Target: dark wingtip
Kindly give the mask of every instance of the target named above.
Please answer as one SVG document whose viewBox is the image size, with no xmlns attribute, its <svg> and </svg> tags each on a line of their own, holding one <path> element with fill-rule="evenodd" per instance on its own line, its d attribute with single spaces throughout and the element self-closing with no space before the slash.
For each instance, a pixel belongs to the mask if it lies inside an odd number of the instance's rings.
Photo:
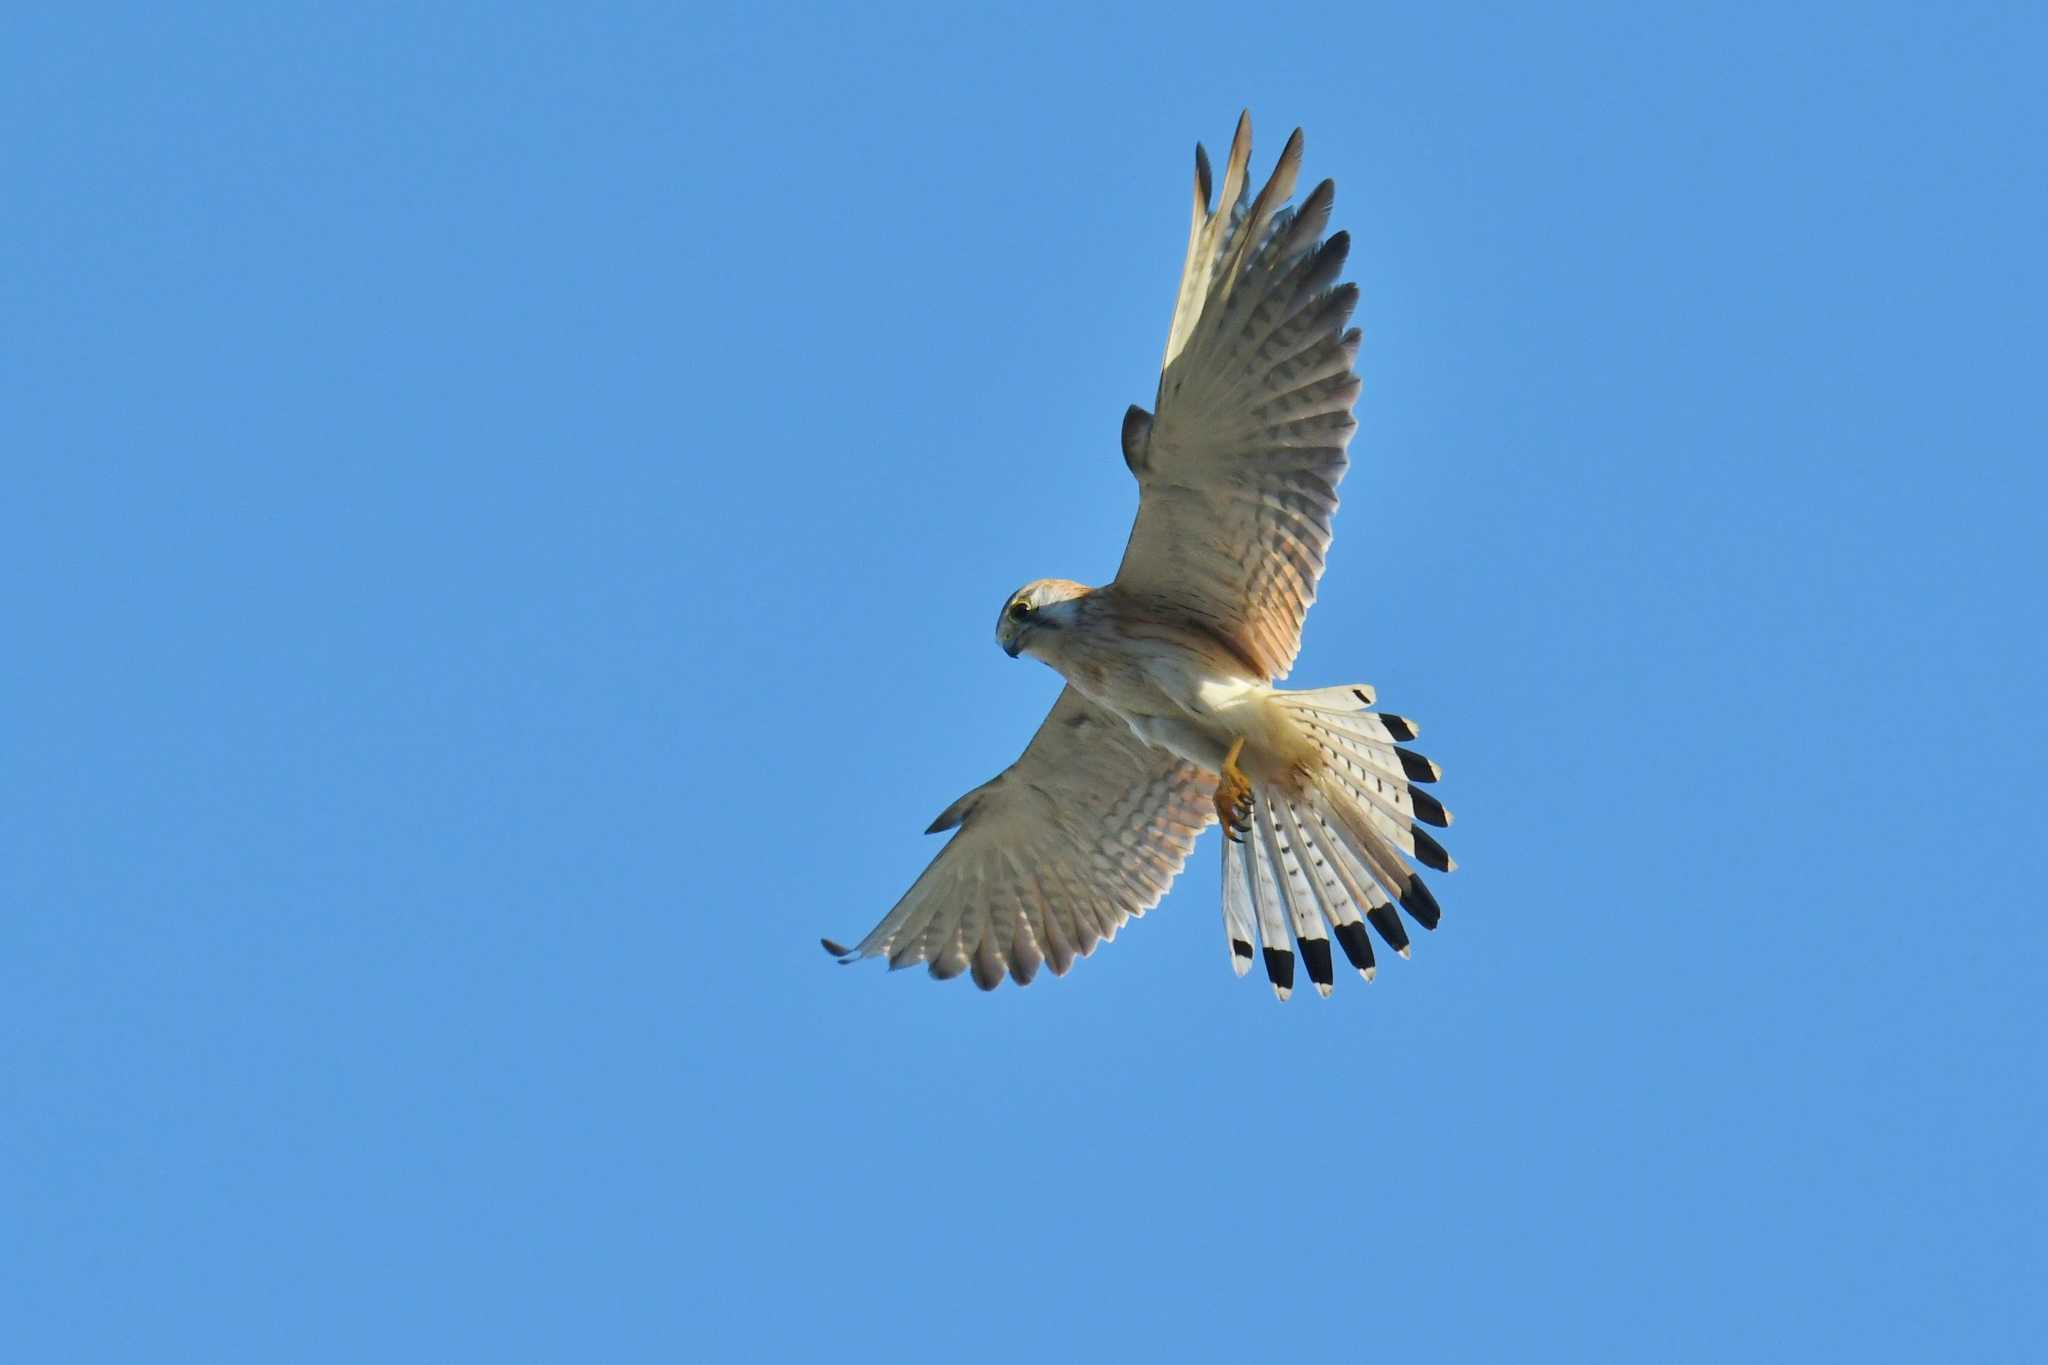
<svg viewBox="0 0 2048 1365">
<path fill-rule="evenodd" d="M 1390 737 L 1398 741 L 1404 741 L 1416 739 L 1419 732 L 1410 720 L 1404 717 L 1387 713 L 1380 713 L 1380 718 Z"/>
<path fill-rule="evenodd" d="M 1211 212 L 1213 183 L 1210 163 L 1204 146 L 1198 141 L 1195 148 L 1197 189 L 1204 214 Z"/>
<path fill-rule="evenodd" d="M 1428 793 L 1411 787 L 1407 793 L 1416 819 L 1439 828 L 1447 827 L 1452 823 L 1450 814 L 1437 799 Z"/>
<path fill-rule="evenodd" d="M 1232 938 L 1231 946 L 1234 956 L 1247 960 L 1253 959 L 1254 954 L 1252 944 L 1245 940 Z"/>
<path fill-rule="evenodd" d="M 827 937 L 823 937 L 820 941 L 824 949 L 830 954 L 838 958 L 847 958 L 850 954 L 850 950 L 845 946 Z"/>
<path fill-rule="evenodd" d="M 1333 234 L 1318 247 L 1309 261 L 1300 280 L 1300 287 L 1305 294 L 1315 294 L 1332 285 L 1343 270 L 1351 241 L 1347 233 L 1340 231 Z"/>
</svg>

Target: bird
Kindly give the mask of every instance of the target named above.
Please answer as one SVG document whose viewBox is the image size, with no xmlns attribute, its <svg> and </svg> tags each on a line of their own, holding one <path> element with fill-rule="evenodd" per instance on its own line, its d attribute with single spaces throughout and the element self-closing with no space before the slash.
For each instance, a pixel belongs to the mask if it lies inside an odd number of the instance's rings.
<svg viewBox="0 0 2048 1365">
<path fill-rule="evenodd" d="M 1121 424 L 1121 455 L 1140 488 L 1139 510 L 1115 579 L 1095 588 L 1065 578 L 1038 578 L 1003 597 L 994 635 L 1005 654 L 1049 664 L 1066 685 L 1016 762 L 947 806 L 926 831 L 955 833 L 893 908 L 855 945 L 821 940 L 842 964 L 880 956 L 893 970 L 922 964 L 939 980 L 967 974 L 982 990 L 1066 971 L 1160 901 L 1212 821 L 1223 827 L 1222 913 L 1231 967 L 1242 978 L 1257 957 L 1279 1000 L 1294 992 L 1297 956 L 1320 996 L 1334 989 L 1332 941 L 1366 982 L 1377 972 L 1371 932 L 1403 959 L 1412 951 L 1398 907 L 1425 930 L 1436 929 L 1442 911 L 1412 864 L 1447 872 L 1456 866 L 1431 833 L 1452 816 L 1426 789 L 1442 769 L 1409 747 L 1415 723 L 1379 709 L 1367 683 L 1283 691 L 1325 565 L 1360 394 L 1356 284 L 1342 280 L 1350 237 L 1329 232 L 1335 185 L 1327 178 L 1291 205 L 1304 147 L 1295 129 L 1262 189 L 1250 194 L 1250 111 L 1239 118 L 1217 196 L 1206 149 L 1196 146 L 1191 230 L 1152 412 L 1132 405 Z"/>
</svg>

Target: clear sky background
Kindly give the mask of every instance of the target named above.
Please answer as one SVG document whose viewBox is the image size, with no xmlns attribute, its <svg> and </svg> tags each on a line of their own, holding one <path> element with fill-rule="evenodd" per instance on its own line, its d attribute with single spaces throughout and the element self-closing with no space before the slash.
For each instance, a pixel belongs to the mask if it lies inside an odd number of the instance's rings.
<svg viewBox="0 0 2048 1365">
<path fill-rule="evenodd" d="M 480 5 L 39 7 L 0 24 L 0 1324 L 0 1358 L 28 1362 L 836 1359 L 2020 1359 L 2043 1321 L 2044 449 L 2044 16 L 2036 6 L 1585 8 L 1186 5 L 993 11 Z M 991 642 L 1002 595 L 1028 577 L 1110 577 L 1136 500 L 1116 444 L 1124 405 L 1150 402 L 1185 235 L 1192 142 L 1223 143 L 1250 105 L 1261 172 L 1297 122 L 1353 236 L 1366 387 L 1332 562 L 1294 680 L 1375 683 L 1446 769 L 1458 871 L 1414 960 L 1285 1005 L 1226 966 L 1212 833 L 1167 901 L 1066 978 L 996 993 L 827 960 L 816 938 L 865 932 L 937 850 L 932 814 L 1012 760 L 1059 684 Z"/>
</svg>

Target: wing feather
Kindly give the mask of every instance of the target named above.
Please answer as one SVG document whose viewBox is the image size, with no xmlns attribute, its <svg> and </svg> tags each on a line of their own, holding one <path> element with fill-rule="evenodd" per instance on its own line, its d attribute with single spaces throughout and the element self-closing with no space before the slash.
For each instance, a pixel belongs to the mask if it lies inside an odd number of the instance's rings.
<svg viewBox="0 0 2048 1365">
<path fill-rule="evenodd" d="M 1025 985 L 1043 964 L 1059 975 L 1161 899 L 1214 814 L 1206 795 L 1215 777 L 1137 739 L 1123 722 L 1068 687 L 1017 761 L 1001 775 L 955 802 L 935 825 L 960 829 L 890 912 L 842 960 L 885 955 L 893 969 L 925 962 L 935 978 L 970 974 L 982 989 L 993 989 L 1006 974 Z"/>
<path fill-rule="evenodd" d="M 1360 389 L 1355 364 L 1360 333 L 1347 327 L 1358 298 L 1356 286 L 1339 282 L 1350 243 L 1341 231 L 1324 239 L 1335 195 L 1330 181 L 1316 185 L 1293 212 L 1284 207 L 1300 170 L 1301 136 L 1297 129 L 1264 187 L 1245 204 L 1251 127 L 1241 118 L 1217 204 L 1209 206 L 1206 156 L 1198 153 L 1195 212 L 1154 415 L 1148 423 L 1125 428 L 1125 455 L 1141 486 L 1140 510 L 1114 587 L 1124 594 L 1157 599 L 1196 617 L 1271 679 L 1285 675 L 1298 653 L 1301 627 L 1323 572 Z"/>
</svg>

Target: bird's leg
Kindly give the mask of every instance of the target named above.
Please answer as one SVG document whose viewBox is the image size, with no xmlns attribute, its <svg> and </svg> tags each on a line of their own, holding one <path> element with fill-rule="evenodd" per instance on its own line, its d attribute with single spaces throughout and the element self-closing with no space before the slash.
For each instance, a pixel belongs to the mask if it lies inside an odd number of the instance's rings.
<svg viewBox="0 0 2048 1365">
<path fill-rule="evenodd" d="M 1226 838 L 1243 843 L 1243 834 L 1249 830 L 1254 806 L 1252 786 L 1248 778 L 1238 767 L 1236 761 L 1244 746 L 1244 739 L 1241 735 L 1232 742 L 1220 771 L 1218 784 L 1213 799 L 1218 818 Z"/>
</svg>

